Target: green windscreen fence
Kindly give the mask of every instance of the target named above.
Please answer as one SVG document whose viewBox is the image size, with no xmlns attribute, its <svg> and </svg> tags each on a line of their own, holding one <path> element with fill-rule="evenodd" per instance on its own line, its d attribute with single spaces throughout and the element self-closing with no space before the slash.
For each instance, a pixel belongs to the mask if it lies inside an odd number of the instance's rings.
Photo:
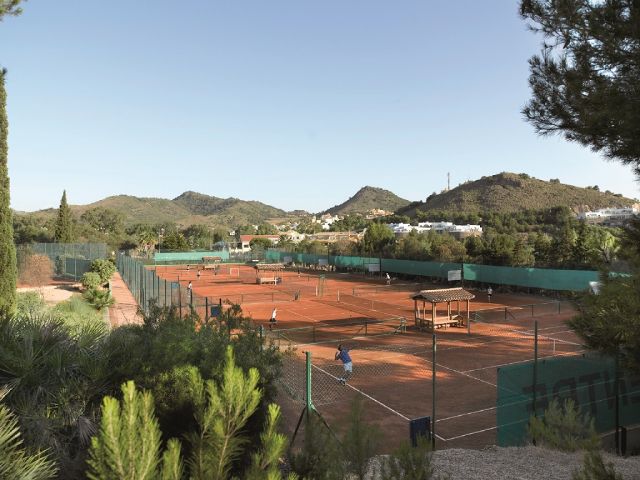
<svg viewBox="0 0 640 480">
<path fill-rule="evenodd" d="M 572 399 L 584 415 L 588 414 L 594 420 L 597 431 L 603 433 L 616 429 L 616 403 L 619 409 L 619 425 L 626 427 L 640 424 L 640 377 L 618 369 L 618 386 L 616 394 L 616 362 L 611 358 L 589 353 L 584 355 L 538 360 L 535 375 L 535 409 L 538 416 L 543 415 L 551 400 L 556 398 L 562 403 L 567 399 Z M 499 446 L 517 446 L 527 443 L 527 424 L 534 411 L 534 362 L 498 367 L 497 398 L 497 440 Z"/>
<path fill-rule="evenodd" d="M 31 244 L 17 245 L 18 263 L 18 268 L 20 269 L 25 258 L 32 255 L 45 255 L 51 260 L 55 275 L 74 280 L 80 280 L 83 274 L 89 271 L 92 262 L 97 259 L 107 258 L 107 245 L 104 243 L 35 243 Z"/>
<path fill-rule="evenodd" d="M 219 251 L 200 251 L 178 252 L 165 252 L 155 253 L 154 258 L 155 262 L 160 264 L 165 263 L 169 264 L 176 263 L 186 263 L 191 262 L 195 263 L 197 262 L 201 263 L 203 261 L 203 257 L 220 257 L 221 261 L 229 261 L 229 250 L 221 250 Z"/>
<path fill-rule="evenodd" d="M 325 254 L 313 254 L 301 253 L 283 252 L 275 250 L 267 250 L 265 258 L 267 262 L 275 262 L 288 263 L 293 262 L 297 264 L 317 265 L 326 262 L 339 268 L 365 272 L 370 271 L 379 271 L 380 259 L 376 257 L 338 256 L 328 256 Z"/>
<path fill-rule="evenodd" d="M 463 269 L 464 280 L 497 285 L 508 285 L 560 291 L 583 291 L 589 288 L 590 282 L 598 281 L 599 275 L 597 271 L 509 267 L 470 264 L 405 260 L 370 257 L 344 256 L 329 256 L 329 264 L 341 269 L 352 269 L 358 271 L 370 271 L 369 265 L 380 265 L 380 270 L 384 272 L 448 279 L 448 271 Z M 266 261 L 275 262 L 287 262 L 292 261 L 296 263 L 318 264 L 320 259 L 326 260 L 328 255 L 319 255 L 283 252 L 275 250 L 270 250 L 266 252 Z"/>
<path fill-rule="evenodd" d="M 464 263 L 464 279 L 486 283 L 509 285 L 554 290 L 564 290 L 579 291 L 589 289 L 589 282 L 598 281 L 598 271 L 528 268 L 506 267 L 469 264 Z"/>
<path fill-rule="evenodd" d="M 434 277 L 448 279 L 448 270 L 461 270 L 461 263 L 443 263 L 419 261 L 388 259 L 382 259 L 382 270 L 394 273 Z"/>
</svg>

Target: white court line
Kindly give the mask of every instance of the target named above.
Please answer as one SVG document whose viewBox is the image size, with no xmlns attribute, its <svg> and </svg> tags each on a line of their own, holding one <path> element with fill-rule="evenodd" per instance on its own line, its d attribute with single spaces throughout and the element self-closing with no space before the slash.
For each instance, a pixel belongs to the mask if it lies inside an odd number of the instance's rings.
<svg viewBox="0 0 640 480">
<path fill-rule="evenodd" d="M 493 426 L 495 427 L 491 427 L 484 429 L 456 436 L 450 438 L 442 439 L 445 441 L 451 441 L 455 440 L 469 436 L 485 432 L 497 429 L 497 426 Z"/>
<path fill-rule="evenodd" d="M 436 367 L 438 368 L 442 368 L 461 375 L 491 386 L 496 387 L 497 387 L 497 384 L 475 377 L 466 373 L 446 366 L 436 363 Z M 427 360 L 429 363 L 433 363 L 431 361 Z"/>
<path fill-rule="evenodd" d="M 381 402 L 355 387 L 348 383 L 347 382 L 344 386 L 348 387 L 364 396 L 384 408 L 399 416 L 407 421 L 411 421 L 409 418 Z M 316 365 L 311 365 L 317 369 L 339 382 L 339 378 L 333 375 L 320 367 Z M 435 437 L 441 440 L 445 441 L 447 440 L 437 434 L 436 433 Z"/>
<path fill-rule="evenodd" d="M 449 420 L 479 413 L 481 413 L 497 409 L 497 407 L 488 407 L 488 408 L 467 412 L 465 413 L 452 416 L 439 419 L 436 420 L 436 423 Z"/>
</svg>

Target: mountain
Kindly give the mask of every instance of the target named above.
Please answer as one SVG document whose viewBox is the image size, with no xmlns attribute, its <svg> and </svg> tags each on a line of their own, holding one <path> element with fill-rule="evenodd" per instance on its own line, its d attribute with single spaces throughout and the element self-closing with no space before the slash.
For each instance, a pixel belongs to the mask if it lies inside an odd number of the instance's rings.
<svg viewBox="0 0 640 480">
<path fill-rule="evenodd" d="M 602 193 L 595 187 L 584 188 L 563 184 L 556 179 L 548 181 L 541 180 L 522 174 L 504 172 L 499 174 L 464 183 L 448 191 L 430 195 L 425 202 L 414 202 L 396 213 L 415 217 L 416 211 L 433 212 L 443 211 L 461 213 L 480 213 L 488 211 L 506 213 L 524 210 L 537 210 L 563 206 L 570 207 L 575 213 L 609 207 L 618 208 L 634 205 L 637 201 L 608 191 Z"/>
<path fill-rule="evenodd" d="M 246 201 L 234 198 L 225 199 L 189 191 L 184 193 L 172 200 L 159 198 L 144 198 L 126 195 L 112 196 L 87 205 L 71 205 L 70 208 L 77 218 L 87 210 L 100 207 L 123 213 L 126 226 L 138 223 L 157 224 L 166 222 L 186 226 L 193 224 L 205 224 L 211 226 L 231 227 L 239 225 L 264 223 L 268 219 L 277 217 L 282 218 L 291 216 L 288 212 L 256 201 Z M 45 219 L 54 218 L 57 213 L 57 209 L 47 209 L 27 214 Z"/>
<path fill-rule="evenodd" d="M 408 205 L 409 201 L 401 198 L 389 191 L 384 189 L 369 186 L 365 186 L 359 190 L 356 194 L 343 203 L 335 206 L 321 213 L 328 213 L 334 215 L 338 215 L 353 214 L 357 213 L 364 214 L 373 209 L 381 209 L 387 211 L 394 212 L 399 209 Z"/>
<path fill-rule="evenodd" d="M 234 198 L 223 199 L 194 192 L 188 191 L 175 198 L 173 202 L 187 209 L 193 214 L 207 216 L 215 216 L 225 224 L 231 225 L 250 224 L 259 224 L 270 218 L 287 216 L 287 212 L 283 210 L 273 207 L 257 201 L 247 201 Z M 242 219 L 246 219 L 246 221 L 239 221 Z"/>
</svg>

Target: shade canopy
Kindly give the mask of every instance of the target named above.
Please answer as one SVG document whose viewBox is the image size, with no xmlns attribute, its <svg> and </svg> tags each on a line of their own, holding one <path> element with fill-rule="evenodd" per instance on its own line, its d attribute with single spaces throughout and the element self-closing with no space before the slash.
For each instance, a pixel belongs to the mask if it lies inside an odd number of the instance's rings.
<svg viewBox="0 0 640 480">
<path fill-rule="evenodd" d="M 470 300 L 476 297 L 475 295 L 459 287 L 458 288 L 423 290 L 413 295 L 411 298 L 415 300 L 421 300 L 426 302 L 435 303 L 447 302 L 463 300 Z"/>
</svg>

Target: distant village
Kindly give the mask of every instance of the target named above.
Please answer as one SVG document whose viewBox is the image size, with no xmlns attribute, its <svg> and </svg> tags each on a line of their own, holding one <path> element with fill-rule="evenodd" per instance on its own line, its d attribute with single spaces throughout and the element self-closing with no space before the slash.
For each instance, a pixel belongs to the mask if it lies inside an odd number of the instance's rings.
<svg viewBox="0 0 640 480">
<path fill-rule="evenodd" d="M 312 217 L 311 222 L 319 225 L 322 231 L 317 233 L 309 234 L 297 232 L 298 223 L 283 224 L 276 226 L 281 234 L 265 235 L 240 235 L 240 240 L 236 246 L 231 248 L 231 252 L 250 252 L 250 241 L 257 238 L 264 238 L 269 240 L 276 246 L 283 237 L 295 243 L 305 240 L 329 244 L 344 241 L 358 242 L 362 239 L 366 230 L 360 232 L 350 231 L 330 231 L 334 222 L 345 219 L 345 215 L 333 215 L 328 213 Z M 407 235 L 411 232 L 425 233 L 433 231 L 439 234 L 447 233 L 460 240 L 472 236 L 482 236 L 483 230 L 480 225 L 458 225 L 451 222 L 420 222 L 415 225 L 404 223 L 388 223 L 387 226 L 393 231 L 397 238 Z M 607 226 L 618 226 L 633 217 L 640 214 L 640 209 L 637 205 L 629 208 L 610 208 L 581 212 L 576 215 L 578 219 Z M 370 220 L 391 215 L 394 213 L 379 209 L 373 209 L 366 213 L 365 218 Z M 231 231 L 230 235 L 235 235 L 235 231 Z"/>
</svg>

